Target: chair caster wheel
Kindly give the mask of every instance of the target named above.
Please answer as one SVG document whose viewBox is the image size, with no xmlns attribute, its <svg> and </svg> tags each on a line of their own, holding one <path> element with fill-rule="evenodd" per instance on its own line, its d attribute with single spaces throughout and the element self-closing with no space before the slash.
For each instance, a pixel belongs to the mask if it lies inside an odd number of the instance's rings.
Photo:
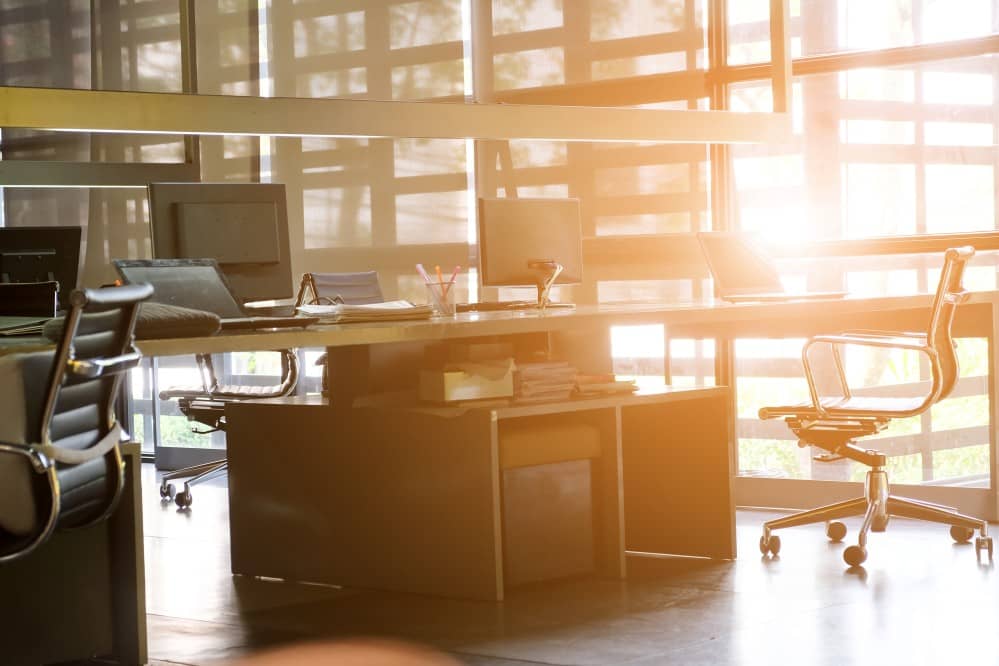
<svg viewBox="0 0 999 666">
<path fill-rule="evenodd" d="M 178 507 L 182 508 L 182 509 L 190 507 L 193 502 L 192 492 L 185 490 L 176 494 L 175 498 L 174 500 Z"/>
<path fill-rule="evenodd" d="M 762 536 L 759 543 L 760 550 L 763 555 L 770 554 L 776 556 L 780 552 L 781 542 L 779 536 L 772 535 L 768 539 L 766 536 Z"/>
<path fill-rule="evenodd" d="M 161 483 L 159 491 L 161 499 L 170 500 L 174 499 L 175 493 L 175 488 L 173 484 L 165 481 Z"/>
<path fill-rule="evenodd" d="M 847 529 L 844 523 L 837 521 L 830 521 L 826 527 L 826 534 L 829 539 L 834 542 L 840 542 L 847 535 Z"/>
<path fill-rule="evenodd" d="M 966 543 L 970 541 L 974 533 L 974 529 L 955 525 L 950 527 L 950 534 L 953 540 L 958 543 Z"/>
<path fill-rule="evenodd" d="M 980 557 L 981 552 L 984 550 L 987 552 L 989 561 L 991 562 L 993 558 L 993 541 L 992 537 L 977 537 L 975 540 L 976 554 Z"/>
<path fill-rule="evenodd" d="M 867 553 L 866 549 L 858 545 L 851 545 L 844 550 L 843 557 L 845 562 L 852 567 L 858 566 L 864 562 L 867 557 Z"/>
</svg>

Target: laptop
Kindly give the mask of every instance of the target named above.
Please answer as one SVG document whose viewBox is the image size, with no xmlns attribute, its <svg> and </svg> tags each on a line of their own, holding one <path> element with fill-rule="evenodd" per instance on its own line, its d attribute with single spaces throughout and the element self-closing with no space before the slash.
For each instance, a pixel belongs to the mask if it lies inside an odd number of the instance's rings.
<svg viewBox="0 0 999 666">
<path fill-rule="evenodd" d="M 212 312 L 221 317 L 221 329 L 225 331 L 276 328 L 305 327 L 318 321 L 316 317 L 288 316 L 262 316 L 250 315 L 236 298 L 215 259 L 174 259 L 118 260 L 112 262 L 121 279 L 127 283 L 147 282 L 154 287 L 154 293 L 150 300 L 154 302 Z"/>
<path fill-rule="evenodd" d="M 843 298 L 848 294 L 844 291 L 817 291 L 798 293 L 789 293 L 784 290 L 779 274 L 771 259 L 744 234 L 733 232 L 700 232 L 697 237 L 713 278 L 717 297 L 728 302 L 755 302 Z"/>
</svg>

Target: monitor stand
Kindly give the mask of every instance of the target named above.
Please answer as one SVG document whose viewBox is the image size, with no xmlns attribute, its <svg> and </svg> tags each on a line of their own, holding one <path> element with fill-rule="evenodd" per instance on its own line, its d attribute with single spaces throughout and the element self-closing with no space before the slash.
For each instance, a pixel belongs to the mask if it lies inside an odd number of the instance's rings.
<svg viewBox="0 0 999 666">
<path fill-rule="evenodd" d="M 528 261 L 528 267 L 540 273 L 536 283 L 537 291 L 537 301 L 536 308 L 542 312 L 549 308 L 575 308 L 574 304 L 568 303 L 553 303 L 550 299 L 550 291 L 556 280 L 563 270 L 563 265 L 556 261 Z"/>
</svg>

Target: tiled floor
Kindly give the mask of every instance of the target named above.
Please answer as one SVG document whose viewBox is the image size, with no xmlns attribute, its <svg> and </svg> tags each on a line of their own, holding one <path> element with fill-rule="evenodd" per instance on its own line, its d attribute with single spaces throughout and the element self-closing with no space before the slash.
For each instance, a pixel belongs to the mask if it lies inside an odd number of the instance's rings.
<svg viewBox="0 0 999 666">
<path fill-rule="evenodd" d="M 760 525 L 770 514 L 739 511 L 737 533 L 740 557 L 734 562 L 630 558 L 628 581 L 585 579 L 514 588 L 503 603 L 467 602 L 371 591 L 349 590 L 234 577 L 229 574 L 226 489 L 223 482 L 195 488 L 195 504 L 188 513 L 160 503 L 152 468 L 145 467 L 143 483 L 150 657 L 154 664 L 211 664 L 256 652 L 260 647 L 325 638 L 367 636 L 392 637 L 430 645 L 473 665 L 556 664 L 764 664 L 906 664 L 999 663 L 999 575 L 992 566 L 977 563 L 973 547 L 952 544 L 947 528 L 895 518 L 886 533 L 871 535 L 866 568 L 847 572 L 841 558 L 842 544 L 828 544 L 821 526 L 790 529 L 782 533 L 783 548 L 779 559 L 762 559 L 757 548 Z M 857 523 L 848 523 L 854 536 Z"/>
</svg>

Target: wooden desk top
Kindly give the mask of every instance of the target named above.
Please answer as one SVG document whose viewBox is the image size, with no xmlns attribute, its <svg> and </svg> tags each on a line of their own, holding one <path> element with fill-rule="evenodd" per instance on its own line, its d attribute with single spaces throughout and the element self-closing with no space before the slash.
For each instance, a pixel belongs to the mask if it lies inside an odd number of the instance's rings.
<svg viewBox="0 0 999 666">
<path fill-rule="evenodd" d="M 730 303 L 718 301 L 675 303 L 643 303 L 583 305 L 571 310 L 485 312 L 481 313 L 460 313 L 452 318 L 433 318 L 425 320 L 318 325 L 305 329 L 259 331 L 210 337 L 138 341 L 143 354 L 161 356 L 202 352 L 252 351 L 301 347 L 323 347 L 376 344 L 396 342 L 442 340 L 523 333 L 577 330 L 615 324 L 663 324 L 670 327 L 671 334 L 710 330 L 714 334 L 719 327 L 737 330 L 761 321 L 795 320 L 808 321 L 846 316 L 850 314 L 928 308 L 932 301 L 931 294 L 867 298 L 849 297 L 832 301 L 792 301 L 780 303 Z M 976 292 L 970 302 L 990 303 L 999 296 L 999 292 Z M 819 330 L 838 330 L 842 325 L 836 324 Z M 773 335 L 782 335 L 782 329 L 776 329 Z"/>
</svg>

